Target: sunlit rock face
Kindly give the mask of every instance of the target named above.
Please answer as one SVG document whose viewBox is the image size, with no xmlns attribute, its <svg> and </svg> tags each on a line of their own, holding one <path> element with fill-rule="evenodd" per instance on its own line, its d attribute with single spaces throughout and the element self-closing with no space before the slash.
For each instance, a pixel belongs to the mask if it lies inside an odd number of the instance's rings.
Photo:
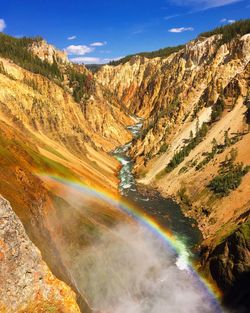
<svg viewBox="0 0 250 313">
<path fill-rule="evenodd" d="M 199 38 L 189 43 L 181 50 L 164 59 L 160 58 L 148 59 L 141 57 L 135 57 L 128 62 L 114 67 L 104 65 L 96 75 L 97 80 L 105 86 L 109 86 L 121 101 L 125 105 L 134 113 L 145 118 L 143 129 L 140 138 L 133 142 L 130 153 L 135 162 L 134 171 L 140 183 L 156 187 L 164 196 L 172 196 L 183 204 L 185 214 L 196 220 L 204 238 L 202 251 L 203 255 L 203 266 L 209 267 L 210 261 L 214 280 L 221 286 L 229 285 L 240 276 L 245 277 L 247 272 L 244 264 L 249 263 L 249 248 L 243 243 L 243 250 L 239 254 L 231 240 L 236 236 L 242 243 L 241 225 L 248 227 L 249 219 L 249 211 L 250 177 L 249 173 L 243 177 L 240 186 L 225 197 L 216 197 L 207 187 L 212 178 L 218 175 L 221 165 L 229 154 L 232 148 L 237 150 L 236 162 L 249 165 L 250 144 L 249 121 L 249 110 L 246 103 L 249 96 L 250 60 L 250 33 L 241 37 L 237 36 L 227 43 L 222 43 L 220 34 L 206 38 Z M 169 173 L 163 172 L 176 153 L 180 151 L 190 140 L 190 136 L 195 135 L 197 128 L 201 126 L 206 121 L 209 125 L 209 131 L 200 143 Z M 197 167 L 212 150 L 214 138 L 219 145 L 224 145 L 226 131 L 231 138 L 239 136 L 239 140 L 216 155 L 201 168 Z M 211 113 L 219 99 L 223 99 L 225 106 L 223 113 L 219 119 L 211 123 Z M 244 286 L 239 293 L 250 292 Z M 229 270 L 222 270 L 225 265 Z"/>
<path fill-rule="evenodd" d="M 0 93 L 0 192 L 11 204 L 13 209 L 22 222 L 30 238 L 39 248 L 43 255 L 44 259 L 55 275 L 74 288 L 74 284 L 64 267 L 64 259 L 57 250 L 56 243 L 63 236 L 73 240 L 74 234 L 70 237 L 72 226 L 66 227 L 60 223 L 60 207 L 66 207 L 68 214 L 72 206 L 64 200 L 64 195 L 57 195 L 54 187 L 43 181 L 42 176 L 47 174 L 65 178 L 67 180 L 82 182 L 86 185 L 116 193 L 119 181 L 116 175 L 119 168 L 119 163 L 107 153 L 120 145 L 130 141 L 132 137 L 125 127 L 133 122 L 130 116 L 120 107 L 114 97 L 93 81 L 91 73 L 84 67 L 76 68 L 80 72 L 84 71 L 87 81 L 93 85 L 89 98 L 82 102 L 76 102 L 66 78 L 59 85 L 53 80 L 26 70 L 9 59 L 1 58 Z M 65 55 L 43 41 L 34 43 L 32 52 L 41 59 L 50 62 L 56 60 L 62 73 L 67 67 L 76 67 L 64 60 Z M 81 225 L 81 215 L 75 214 L 76 232 Z M 87 220 L 87 226 L 81 230 L 88 238 L 88 231 L 93 223 Z M 116 221 L 116 213 L 110 219 Z M 49 217 L 54 218 L 53 223 L 48 221 Z M 82 303 L 85 308 L 84 299 L 78 299 Z M 53 233 L 58 229 L 58 237 Z M 101 215 L 98 216 L 103 223 Z M 103 220 L 109 219 L 105 216 Z"/>
<path fill-rule="evenodd" d="M 54 46 L 49 44 L 44 40 L 39 40 L 41 41 L 36 41 L 30 46 L 30 50 L 42 60 L 44 61 L 45 59 L 48 63 L 52 64 L 53 62 L 57 62 L 63 64 L 69 64 L 69 61 L 67 55 L 64 51 L 57 50 Z"/>
<path fill-rule="evenodd" d="M 133 113 L 146 118 L 142 139 L 137 141 L 131 152 L 136 161 L 135 169 L 139 172 L 144 170 L 145 162 L 160 153 L 160 149 L 164 143 L 170 145 L 176 137 L 204 107 L 211 107 L 235 78 L 239 83 L 242 95 L 247 95 L 246 87 L 243 82 L 250 56 L 250 35 L 248 34 L 240 38 L 238 37 L 226 44 L 221 44 L 221 35 L 216 35 L 206 38 L 199 38 L 189 43 L 181 50 L 164 59 L 160 58 L 150 59 L 137 56 L 126 63 L 114 67 L 107 65 L 101 68 L 96 75 L 96 79 L 104 86 L 109 87 L 125 106 Z M 149 174 L 145 177 L 150 180 L 155 177 L 155 173 Z"/>
<path fill-rule="evenodd" d="M 213 240 L 218 242 L 224 234 L 216 232 L 224 224 L 229 223 L 228 229 L 234 228 L 236 218 L 241 222 L 240 216 L 249 208 L 249 175 L 245 175 L 242 185 L 243 194 L 240 190 L 234 192 L 224 199 L 217 199 L 211 205 L 210 198 L 211 194 L 207 192 L 206 186 L 218 170 L 220 164 L 234 147 L 238 152 L 238 161 L 248 165 L 249 145 L 250 138 L 246 116 L 247 108 L 244 103 L 249 93 L 250 59 L 250 33 L 241 37 L 237 36 L 229 42 L 224 44 L 221 40 L 221 35 L 216 35 L 206 38 L 201 37 L 188 43 L 183 49 L 165 58 L 148 59 L 141 57 L 135 57 L 128 62 L 114 67 L 106 65 L 96 74 L 96 78 L 103 86 L 109 86 L 121 101 L 132 111 L 145 119 L 141 135 L 133 144 L 130 150 L 130 154 L 135 162 L 134 171 L 142 184 L 154 184 L 163 194 L 173 196 L 181 201 L 178 195 L 181 188 L 186 188 L 186 193 L 193 209 L 186 213 L 198 220 L 199 225 L 208 244 Z M 210 130 L 206 136 L 177 167 L 169 173 L 164 173 L 164 170 L 175 154 L 185 146 L 190 138 L 190 134 L 195 135 L 197 128 L 202 126 L 203 121 L 209 123 L 212 111 L 219 98 L 223 98 L 225 105 L 225 109 L 221 118 L 210 126 Z M 231 137 L 238 133 L 243 134 L 242 139 L 233 146 L 228 147 L 225 151 L 203 166 L 201 170 L 196 170 L 196 166 L 204 159 L 204 155 L 212 150 L 212 142 L 214 137 L 219 144 L 223 144 L 226 130 Z M 208 208 L 209 216 L 202 214 L 201 207 Z M 234 215 L 235 220 L 230 219 Z"/>
<path fill-rule="evenodd" d="M 79 313 L 80 311 L 76 303 L 76 298 L 74 292 L 64 283 L 58 280 L 51 272 L 43 260 L 39 251 L 30 240 L 26 234 L 24 228 L 7 201 L 0 196 L 0 279 L 1 283 L 0 292 L 0 311 L 8 313 L 27 312 L 52 312 Z"/>
</svg>

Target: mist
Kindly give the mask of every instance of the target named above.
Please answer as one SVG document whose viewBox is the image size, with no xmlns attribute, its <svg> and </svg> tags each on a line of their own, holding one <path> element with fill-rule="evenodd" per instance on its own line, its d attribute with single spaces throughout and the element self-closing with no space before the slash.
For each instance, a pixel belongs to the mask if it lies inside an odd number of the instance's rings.
<svg viewBox="0 0 250 313">
<path fill-rule="evenodd" d="M 85 192 L 77 192 L 68 185 L 58 185 L 56 191 L 68 202 L 60 202 L 54 215 L 50 214 L 48 218 L 54 234 L 53 239 L 68 275 L 74 287 L 95 313 L 213 313 L 222 312 L 220 306 L 204 285 L 193 272 L 188 265 L 189 252 L 183 243 L 180 256 L 157 234 L 151 229 L 132 219 L 114 206 L 100 198 L 94 196 Z M 74 206 L 68 206 L 69 202 Z"/>
<path fill-rule="evenodd" d="M 141 226 L 137 227 L 133 225 L 121 225 L 105 233 L 91 246 L 78 253 L 77 257 L 72 260 L 72 272 L 79 291 L 87 300 L 94 311 L 109 313 L 162 313 L 166 312 L 173 313 L 206 313 L 219 312 L 214 304 L 211 297 L 200 282 L 167 245 L 158 238 L 150 231 Z"/>
</svg>

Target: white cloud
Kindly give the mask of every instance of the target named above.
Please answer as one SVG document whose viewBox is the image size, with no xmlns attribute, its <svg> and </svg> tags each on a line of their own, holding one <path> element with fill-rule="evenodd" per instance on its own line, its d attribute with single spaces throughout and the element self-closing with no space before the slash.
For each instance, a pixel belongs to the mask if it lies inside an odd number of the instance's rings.
<svg viewBox="0 0 250 313">
<path fill-rule="evenodd" d="M 173 28 L 168 30 L 169 32 L 174 33 L 181 33 L 187 31 L 192 31 L 195 29 L 192 27 L 181 27 L 177 28 Z"/>
<path fill-rule="evenodd" d="M 5 19 L 0 19 L 0 32 L 4 32 L 3 31 L 7 26 L 4 20 Z"/>
<path fill-rule="evenodd" d="M 174 18 L 177 17 L 181 16 L 181 14 L 175 14 L 173 15 L 169 15 L 164 17 L 165 20 L 169 20 Z"/>
<path fill-rule="evenodd" d="M 101 64 L 101 58 L 95 57 L 74 57 L 76 58 L 71 58 L 70 61 L 74 63 L 78 63 L 91 64 Z"/>
<path fill-rule="evenodd" d="M 75 57 L 70 59 L 70 61 L 74 63 L 78 63 L 83 64 L 81 63 L 88 64 L 102 64 L 109 63 L 111 61 L 116 61 L 124 57 L 125 56 L 119 56 L 121 57 L 112 58 L 108 58 L 90 57 Z"/>
<path fill-rule="evenodd" d="M 103 42 L 94 42 L 90 44 L 90 46 L 95 47 L 101 47 L 106 45 L 108 43 L 105 41 Z"/>
<path fill-rule="evenodd" d="M 224 18 L 219 21 L 222 23 L 227 23 L 231 24 L 235 23 L 236 20 L 232 19 L 228 19 Z"/>
<path fill-rule="evenodd" d="M 66 50 L 67 54 L 72 55 L 84 55 L 93 51 L 95 49 L 90 47 L 89 47 L 85 45 L 71 45 L 66 48 L 65 47 L 65 52 Z"/>
<path fill-rule="evenodd" d="M 66 39 L 70 40 L 73 40 L 77 38 L 77 36 L 73 35 L 74 36 L 70 36 Z"/>
<path fill-rule="evenodd" d="M 190 6 L 194 9 L 202 10 L 207 9 L 218 7 L 220 7 L 238 2 L 243 1 L 241 0 L 172 0 L 172 3 L 177 4 L 175 5 L 190 7 Z"/>
<path fill-rule="evenodd" d="M 117 61 L 125 57 L 126 56 L 118 56 L 120 57 L 112 58 L 107 58 L 103 59 L 105 62 L 106 63 L 113 61 Z"/>
</svg>

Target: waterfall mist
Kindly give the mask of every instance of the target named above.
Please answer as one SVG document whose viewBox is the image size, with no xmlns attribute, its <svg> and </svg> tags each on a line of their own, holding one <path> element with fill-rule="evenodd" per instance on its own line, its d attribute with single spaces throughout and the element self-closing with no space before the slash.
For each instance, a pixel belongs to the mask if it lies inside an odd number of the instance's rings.
<svg viewBox="0 0 250 313">
<path fill-rule="evenodd" d="M 90 193 L 76 191 L 69 185 L 56 185 L 59 190 L 55 189 L 59 195 L 63 195 L 65 202 L 59 201 L 54 217 L 51 213 L 48 217 L 54 234 L 53 239 L 56 247 L 75 289 L 81 294 L 95 313 L 207 313 L 222 312 L 215 300 L 198 278 L 187 266 L 186 259 L 187 252 L 183 246 L 183 254 L 179 256 L 169 247 L 167 243 L 154 232 L 153 228 L 149 229 L 134 221 L 115 207 L 101 198 L 95 197 Z"/>
<path fill-rule="evenodd" d="M 104 233 L 100 239 L 81 253 L 73 260 L 73 272 L 80 292 L 84 294 L 94 311 L 109 313 L 185 313 L 189 312 L 196 313 L 209 313 L 216 312 L 216 308 L 212 303 L 211 298 L 202 286 L 200 282 L 187 270 L 182 270 L 177 266 L 178 262 L 173 252 L 170 252 L 165 243 L 163 243 L 150 232 L 144 228 L 127 225 L 114 228 L 111 232 Z"/>
</svg>

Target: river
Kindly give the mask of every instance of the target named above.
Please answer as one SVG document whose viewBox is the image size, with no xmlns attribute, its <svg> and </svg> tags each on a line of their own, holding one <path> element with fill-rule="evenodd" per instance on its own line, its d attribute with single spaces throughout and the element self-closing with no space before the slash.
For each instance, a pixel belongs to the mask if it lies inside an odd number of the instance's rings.
<svg viewBox="0 0 250 313">
<path fill-rule="evenodd" d="M 129 155 L 129 150 L 133 142 L 130 142 L 116 149 L 113 153 L 116 159 L 120 162 L 122 166 L 119 173 L 119 177 L 120 181 L 119 188 L 121 195 L 133 202 L 143 210 L 148 215 L 154 218 L 160 225 L 174 233 L 176 237 L 180 239 L 184 242 L 188 249 L 192 250 L 202 239 L 202 235 L 193 219 L 184 216 L 179 205 L 171 199 L 162 197 L 159 192 L 148 187 L 142 186 L 138 186 L 136 181 L 132 172 L 134 164 L 133 161 Z M 143 123 L 142 119 L 137 118 L 137 122 L 134 126 L 129 126 L 128 129 L 133 135 L 135 140 L 140 134 Z"/>
<path fill-rule="evenodd" d="M 114 150 L 113 154 L 122 165 L 119 173 L 120 179 L 120 194 L 130 201 L 122 201 L 116 206 L 122 209 L 122 202 L 129 206 L 133 202 L 135 206 L 131 205 L 136 211 L 139 206 L 148 217 L 130 214 L 137 223 L 120 222 L 112 228 L 107 228 L 97 223 L 98 233 L 93 227 L 91 233 L 98 234 L 97 240 L 89 241 L 89 245 L 76 253 L 72 259 L 74 278 L 76 282 L 77 289 L 95 313 L 193 313 L 221 313 L 220 305 L 192 267 L 190 260 L 190 252 L 201 238 L 198 228 L 194 226 L 194 221 L 184 216 L 180 208 L 173 200 L 162 197 L 157 191 L 137 185 L 136 181 L 133 175 L 133 162 L 129 155 L 129 149 L 132 143 L 129 143 Z M 146 220 L 154 220 L 164 229 L 172 231 L 176 237 L 170 241 L 168 237 L 158 236 L 153 223 L 142 223 Z M 139 136 L 143 123 L 139 119 L 135 125 L 129 127 L 135 138 Z M 91 220 L 98 220 L 98 213 L 93 216 L 91 208 L 90 213 Z"/>
</svg>

